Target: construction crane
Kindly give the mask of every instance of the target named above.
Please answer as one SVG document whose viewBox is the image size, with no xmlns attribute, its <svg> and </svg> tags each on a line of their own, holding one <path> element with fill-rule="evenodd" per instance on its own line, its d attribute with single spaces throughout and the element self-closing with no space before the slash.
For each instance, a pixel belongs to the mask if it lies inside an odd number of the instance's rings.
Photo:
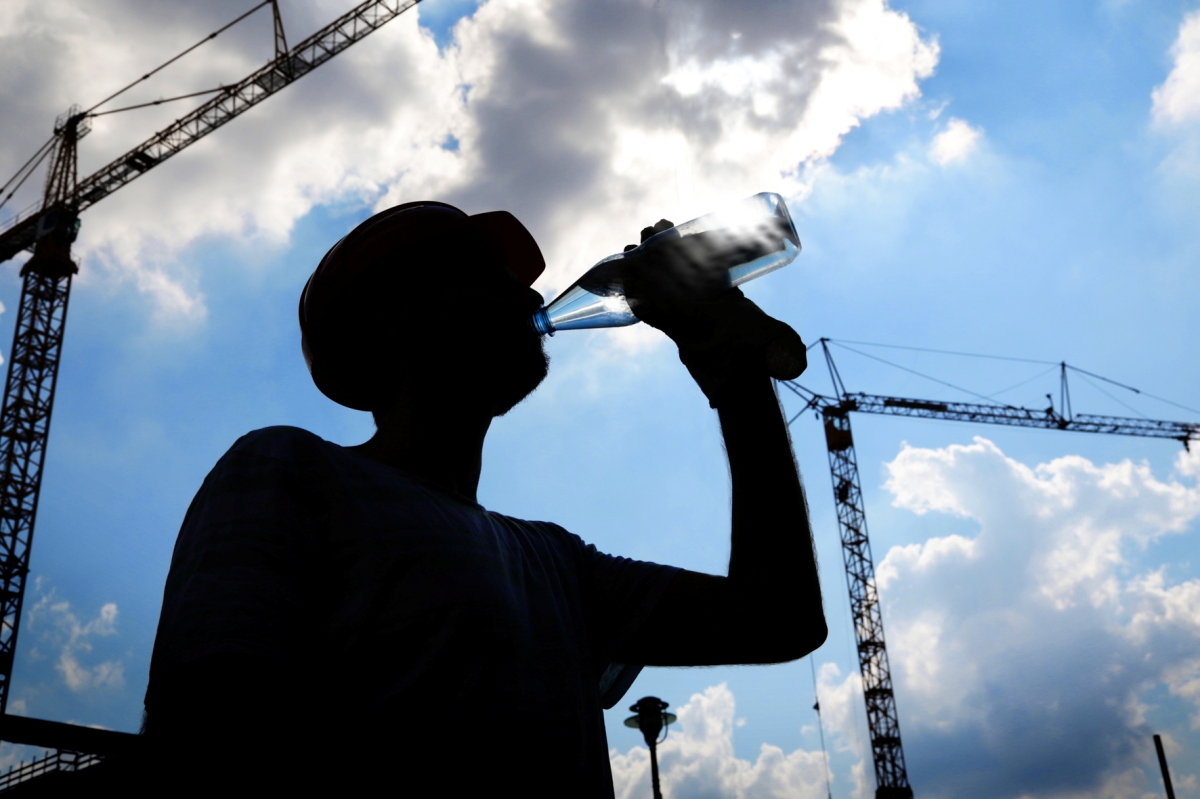
<svg viewBox="0 0 1200 799">
<path fill-rule="evenodd" d="M 833 359 L 827 337 L 820 342 L 836 395 L 824 396 L 790 380 L 782 384 L 806 403 L 789 421 L 789 425 L 810 410 L 823 422 L 866 709 L 877 788 L 876 799 L 912 799 L 913 792 L 908 780 L 885 638 L 850 419 L 853 412 L 1096 433 L 1173 439 L 1188 447 L 1192 441 L 1200 440 L 1200 424 L 1072 413 L 1066 363 L 1061 364 L 1059 408 L 1039 410 L 989 403 L 946 402 L 847 392 Z"/>
<path fill-rule="evenodd" d="M 0 191 L 9 191 L 5 203 L 44 160 L 49 162 L 42 201 L 12 218 L 0 232 L 0 263 L 27 249 L 34 253 L 21 269 L 22 287 L 0 419 L 0 718 L 6 711 L 50 424 L 72 278 L 78 269 L 69 252 L 79 229 L 80 213 L 345 50 L 416 4 L 420 0 L 366 0 L 293 47 L 288 47 L 277 0 L 265 0 L 200 42 L 84 112 L 75 107 L 57 119 L 52 136 Z M 211 94 L 212 98 L 81 181 L 77 177 L 77 146 L 90 129 L 91 118 L 111 112 L 96 109 L 267 5 L 273 10 L 275 55 L 267 64 L 236 83 L 209 90 L 116 110 L 126 110 Z"/>
</svg>

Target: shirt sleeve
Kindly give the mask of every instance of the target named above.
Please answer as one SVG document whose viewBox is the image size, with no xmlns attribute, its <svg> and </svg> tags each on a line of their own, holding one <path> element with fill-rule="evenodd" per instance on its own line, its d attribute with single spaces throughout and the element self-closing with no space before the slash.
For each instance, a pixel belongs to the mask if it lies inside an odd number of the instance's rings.
<svg viewBox="0 0 1200 799">
<path fill-rule="evenodd" d="M 607 709 L 618 703 L 641 671 L 643 665 L 614 663 L 607 657 L 620 643 L 640 629 L 680 569 L 672 566 L 666 566 L 602 553 L 592 545 L 584 545 L 582 552 L 583 566 L 582 570 L 583 588 L 593 645 L 601 659 L 600 688 L 602 705 Z"/>
<path fill-rule="evenodd" d="M 320 582 L 308 575 L 314 520 L 313 496 L 293 464 L 235 447 L 212 470 L 189 508 L 174 549 L 152 661 L 152 683 L 177 668 L 210 656 L 242 655 L 273 662 L 285 659 L 305 641 L 303 630 L 318 621 L 306 612 Z"/>
</svg>

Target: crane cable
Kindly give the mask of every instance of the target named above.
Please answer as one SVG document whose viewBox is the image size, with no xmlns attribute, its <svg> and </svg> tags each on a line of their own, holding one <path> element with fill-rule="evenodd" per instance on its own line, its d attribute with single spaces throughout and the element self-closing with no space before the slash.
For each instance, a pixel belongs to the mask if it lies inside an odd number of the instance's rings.
<svg viewBox="0 0 1200 799">
<path fill-rule="evenodd" d="M 6 190 L 15 181 L 19 180 L 9 193 L 0 200 L 1 209 L 16 193 L 41 163 L 53 150 L 53 146 L 57 137 L 53 136 L 42 145 L 13 176 L 0 188 L 0 192 Z"/>
<path fill-rule="evenodd" d="M 818 726 L 823 757 L 824 773 L 828 799 L 832 799 L 829 761 L 824 738 L 823 725 L 820 709 L 817 678 L 815 670 L 814 656 L 811 652 L 809 657 L 814 689 L 814 704 L 813 708 L 817 715 Z"/>
<path fill-rule="evenodd" d="M 984 400 L 993 401 L 993 398 L 948 382 L 886 360 L 852 348 L 836 340 L 830 339 L 831 343 L 837 344 L 844 349 L 867 358 L 872 359 L 901 370 L 946 386 Z M 1011 404 L 1005 406 L 1012 408 Z"/>
<path fill-rule="evenodd" d="M 215 89 L 204 90 L 174 97 L 161 99 L 153 101 L 105 111 L 91 113 L 87 116 L 95 117 L 148 107 L 154 106 L 179 100 L 225 91 L 226 87 L 222 86 Z"/>
<path fill-rule="evenodd" d="M 134 87 L 201 46 L 263 7 L 271 4 L 272 0 L 264 0 L 229 23 L 205 37 L 198 42 L 126 86 L 97 103 L 85 111 L 84 115 L 95 116 L 93 112 L 101 106 Z"/>
<path fill-rule="evenodd" d="M 830 343 L 848 344 L 914 351 L 998 360 L 1013 361 L 1058 366 L 1059 362 L 1047 361 L 1043 360 L 992 355 L 919 347 L 850 340 L 835 339 L 829 338 Z"/>
<path fill-rule="evenodd" d="M 96 113 L 96 109 L 112 100 L 143 82 L 246 18 L 258 10 L 272 3 L 272 0 L 264 0 L 257 5 L 139 78 L 82 112 L 82 117 L 94 117 L 142 108 L 223 91 L 225 87 L 207 90 Z M 0 200 L 0 209 L 6 205 L 51 151 L 58 135 L 54 135 L 42 145 L 18 171 L 0 188 L 0 192 L 4 192 L 14 181 L 18 181 L 11 191 Z"/>
<path fill-rule="evenodd" d="M 993 393 L 993 396 L 986 396 L 873 355 L 851 348 L 848 344 L 906 350 L 996 360 L 1000 360 L 1050 365 L 1054 367 L 1062 366 L 1086 378 L 1091 377 L 1132 392 L 1173 406 L 1194 413 L 1200 413 L 1199 410 L 1063 362 L 1054 362 L 1042 360 L 991 355 L 957 351 L 869 342 L 833 339 L 831 337 L 828 341 L 854 353 L 977 397 L 994 401 L 994 396 L 1008 391 L 1044 375 L 1045 372 L 1002 390 Z M 1110 398 L 1141 416 L 1143 414 L 1097 386 L 1091 380 L 1086 381 Z"/>
</svg>

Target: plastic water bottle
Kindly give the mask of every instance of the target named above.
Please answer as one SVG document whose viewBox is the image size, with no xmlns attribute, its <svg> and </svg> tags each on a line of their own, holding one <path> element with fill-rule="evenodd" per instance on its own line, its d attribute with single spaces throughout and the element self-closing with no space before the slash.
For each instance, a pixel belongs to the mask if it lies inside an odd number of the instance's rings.
<svg viewBox="0 0 1200 799">
<path fill-rule="evenodd" d="M 552 335 L 558 330 L 584 329 L 625 326 L 639 321 L 630 308 L 623 291 L 621 260 L 646 248 L 701 233 L 709 234 L 722 258 L 729 264 L 730 286 L 737 286 L 787 265 L 798 256 L 801 246 L 793 222 L 781 196 L 774 193 L 759 193 L 723 211 L 714 212 L 656 234 L 631 251 L 610 256 L 600 261 L 552 302 L 535 313 L 531 321 L 534 328 L 540 335 Z"/>
</svg>

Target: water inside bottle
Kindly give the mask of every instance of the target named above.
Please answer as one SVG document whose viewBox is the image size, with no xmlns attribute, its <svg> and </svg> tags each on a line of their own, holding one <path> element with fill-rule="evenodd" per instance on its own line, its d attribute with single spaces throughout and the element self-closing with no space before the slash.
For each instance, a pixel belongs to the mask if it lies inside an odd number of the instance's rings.
<svg viewBox="0 0 1200 799">
<path fill-rule="evenodd" d="M 653 235 L 632 252 L 663 244 L 671 240 L 703 233 L 707 256 L 722 264 L 729 271 L 730 285 L 737 286 L 787 265 L 800 253 L 800 243 L 783 198 L 773 193 L 760 193 L 724 210 L 706 215 Z M 639 321 L 630 308 L 623 291 L 620 262 L 628 253 L 620 253 L 602 260 L 546 307 L 535 313 L 531 323 L 540 335 L 553 335 L 556 330 L 627 326 Z"/>
</svg>

